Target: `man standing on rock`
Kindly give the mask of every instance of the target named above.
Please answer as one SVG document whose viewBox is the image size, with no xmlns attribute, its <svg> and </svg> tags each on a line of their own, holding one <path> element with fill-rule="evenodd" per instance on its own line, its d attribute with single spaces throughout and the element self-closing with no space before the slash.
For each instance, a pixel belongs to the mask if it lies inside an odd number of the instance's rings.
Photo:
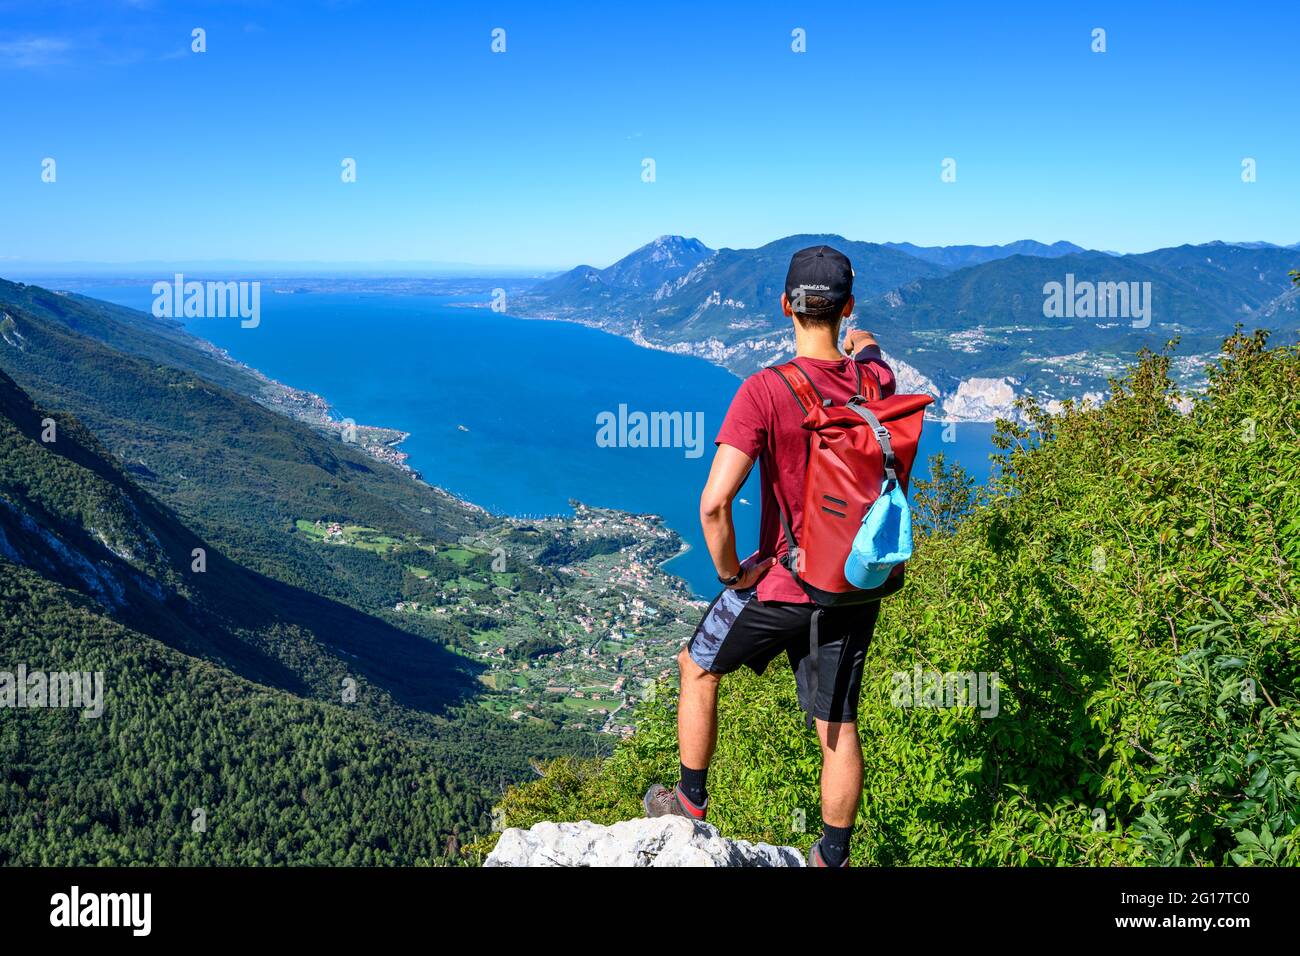
<svg viewBox="0 0 1300 956">
<path fill-rule="evenodd" d="M 794 530 L 800 528 L 809 435 L 801 426 L 805 412 L 780 375 L 764 370 L 745 379 L 734 398 L 715 442 L 717 449 L 700 504 L 705 540 L 724 589 L 706 612 L 690 642 L 678 656 L 681 678 L 678 718 L 680 781 L 673 789 L 656 783 L 644 796 L 647 816 L 680 815 L 703 821 L 708 808 L 707 773 L 716 745 L 718 688 L 722 676 L 746 664 L 759 674 L 784 650 L 794 670 L 802 703 L 814 720 L 823 756 L 821 791 L 824 832 L 810 852 L 811 866 L 847 867 L 851 835 L 863 788 L 863 761 L 855 723 L 864 662 L 879 610 L 879 602 L 823 609 L 818 625 L 818 654 L 810 658 L 809 632 L 817 608 L 782 562 L 790 550 L 780 519 L 783 508 Z M 844 337 L 844 355 L 837 346 L 841 324 L 854 308 L 852 267 L 846 255 L 828 246 L 816 246 L 793 254 L 781 300 L 783 313 L 793 321 L 797 362 L 823 398 L 838 406 L 862 390 L 859 376 L 874 376 L 882 397 L 894 393 L 895 379 L 871 333 L 851 329 Z M 736 552 L 732 504 L 756 460 L 760 463 L 762 497 L 759 549 L 742 563 Z"/>
</svg>

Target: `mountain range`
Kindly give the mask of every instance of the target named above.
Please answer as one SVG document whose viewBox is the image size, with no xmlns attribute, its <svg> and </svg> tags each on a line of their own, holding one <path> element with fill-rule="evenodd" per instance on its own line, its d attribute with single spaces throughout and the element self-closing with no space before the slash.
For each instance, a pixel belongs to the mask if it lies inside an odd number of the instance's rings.
<svg viewBox="0 0 1300 956">
<path fill-rule="evenodd" d="M 802 247 L 825 243 L 843 250 L 855 264 L 855 323 L 875 332 L 906 388 L 933 393 L 940 401 L 939 414 L 949 419 L 986 420 L 1011 413 L 1015 398 L 1029 392 L 1051 407 L 1066 399 L 1095 398 L 1142 347 L 1159 350 L 1171 339 L 1180 339 L 1176 369 L 1181 381 L 1194 388 L 1202 381 L 1204 362 L 1238 323 L 1290 334 L 1297 328 L 1299 294 L 1287 275 L 1300 264 L 1297 246 L 1216 242 L 1124 255 L 1086 249 L 1064 241 L 1049 245 L 1029 240 L 998 246 L 921 247 L 908 243 L 867 243 L 832 235 L 793 235 L 753 249 L 709 249 L 696 239 L 662 236 L 603 270 L 584 265 L 536 284 L 511 298 L 510 311 L 518 316 L 576 321 L 629 337 L 643 345 L 703 357 L 744 376 L 793 355 L 793 334 L 778 305 L 790 254 Z M 1053 314 L 1049 300 L 1054 286 L 1092 296 L 1092 305 Z"/>
<path fill-rule="evenodd" d="M 981 264 L 1014 255 L 1023 255 L 1050 258 L 1090 252 L 1084 248 L 1069 242 L 1059 241 L 1049 245 L 1032 240 L 1023 240 L 1003 245 L 982 246 L 976 245 L 963 245 L 922 247 L 908 242 L 898 243 L 883 243 L 885 247 L 895 249 L 936 264 L 952 269 Z"/>
</svg>

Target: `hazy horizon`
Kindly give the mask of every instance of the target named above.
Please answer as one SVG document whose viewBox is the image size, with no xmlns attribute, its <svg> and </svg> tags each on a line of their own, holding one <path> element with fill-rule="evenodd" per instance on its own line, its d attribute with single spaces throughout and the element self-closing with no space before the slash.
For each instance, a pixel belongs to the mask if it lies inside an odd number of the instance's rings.
<svg viewBox="0 0 1300 956">
<path fill-rule="evenodd" d="M 223 272 L 273 272 L 287 276 L 326 277 L 333 275 L 357 275 L 372 278 L 376 270 L 395 277 L 471 277 L 496 275 L 519 278 L 544 277 L 582 266 L 606 268 L 636 250 L 628 249 L 602 261 L 536 266 L 505 263 L 423 262 L 416 260 L 392 260 L 337 262 L 313 260 L 260 260 L 244 259 L 121 261 L 36 261 L 0 258 L 0 273 L 14 267 L 25 274 L 59 276 L 99 275 L 125 277 L 196 269 Z M 1202 245 L 1215 242 L 1231 245 L 1269 244 L 1282 248 L 1291 248 L 1300 244 L 1253 239 L 1211 239 L 1204 242 L 1186 242 L 1173 245 Z M 1006 242 L 940 243 L 940 247 L 969 246 L 994 247 L 1022 241 L 1038 241 L 1047 246 L 1059 241 L 1072 242 L 1068 238 L 1045 240 L 1024 237 Z M 1162 247 L 1123 250 L 1113 246 L 1104 249 L 1087 249 L 1121 255 L 1139 255 Z M 842 236 L 848 240 L 880 244 L 912 242 L 906 239 L 880 240 Z M 730 248 L 745 249 L 758 248 L 783 236 L 765 240 L 756 244 Z M 696 236 L 683 236 L 689 239 L 697 239 L 713 249 L 721 249 Z M 640 249 L 653 239 L 634 248 Z"/>
</svg>

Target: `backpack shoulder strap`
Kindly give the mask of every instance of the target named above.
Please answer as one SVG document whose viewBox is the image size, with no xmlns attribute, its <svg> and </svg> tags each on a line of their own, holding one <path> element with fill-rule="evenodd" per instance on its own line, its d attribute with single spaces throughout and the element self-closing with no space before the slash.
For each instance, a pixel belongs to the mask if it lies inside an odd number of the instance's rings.
<svg viewBox="0 0 1300 956">
<path fill-rule="evenodd" d="M 872 369 L 864 378 L 862 363 L 852 358 L 856 376 L 856 389 L 855 394 L 861 396 L 871 402 L 879 401 L 882 397 L 878 377 Z M 868 387 L 864 393 L 864 384 Z"/>
<path fill-rule="evenodd" d="M 782 380 L 795 398 L 805 414 L 814 408 L 828 404 L 804 370 L 796 362 L 792 361 L 782 365 L 770 367 Z"/>
</svg>

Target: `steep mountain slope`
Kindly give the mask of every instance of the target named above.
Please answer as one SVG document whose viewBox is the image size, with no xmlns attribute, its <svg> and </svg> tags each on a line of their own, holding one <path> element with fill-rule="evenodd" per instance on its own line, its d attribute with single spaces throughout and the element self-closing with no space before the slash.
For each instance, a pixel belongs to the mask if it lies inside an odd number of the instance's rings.
<svg viewBox="0 0 1300 956">
<path fill-rule="evenodd" d="M 487 792 L 438 732 L 447 723 L 432 717 L 474 689 L 467 667 L 445 649 L 340 605 L 263 578 L 210 551 L 201 571 L 193 565 L 192 549 L 207 544 L 136 485 L 77 420 L 38 408 L 6 374 L 0 372 L 0 646 L 6 707 L 0 714 L 0 809 L 7 821 L 0 843 L 0 863 L 69 863 L 434 862 L 452 834 L 482 827 Z M 91 720 L 80 711 L 22 707 L 12 685 L 19 666 L 29 673 L 102 673 L 102 716 Z M 211 826 L 210 833 L 190 829 L 196 809 Z"/>
<path fill-rule="evenodd" d="M 1231 337 L 1204 395 L 1183 415 L 1166 356 L 1146 355 L 1100 408 L 1071 408 L 1058 417 L 1031 412 L 1032 427 L 1005 429 L 996 484 L 972 509 L 970 488 L 959 472 L 914 487 L 915 505 L 935 529 L 918 541 L 905 588 L 884 603 L 864 675 L 859 722 L 866 764 L 865 790 L 852 854 L 857 865 L 1300 865 L 1300 576 L 1300 346 L 1267 350 L 1258 335 Z M 710 819 L 727 837 L 808 846 L 817 835 L 819 746 L 802 721 L 789 668 L 774 665 L 763 677 L 739 672 L 721 683 L 718 754 L 710 768 Z M 561 761 L 540 779 L 511 791 L 501 806 L 507 826 L 529 827 L 540 820 L 610 822 L 641 814 L 640 799 L 650 783 L 678 777 L 675 699 L 663 693 L 633 736 L 605 763 Z M 965 701 L 957 688 L 972 677 L 989 692 Z"/>
<path fill-rule="evenodd" d="M 681 276 L 715 253 L 697 239 L 677 236 L 662 236 L 621 259 L 600 273 L 602 282 L 617 288 L 639 288 L 652 290 Z"/>
<path fill-rule="evenodd" d="M 22 313 L 56 322 L 67 330 L 115 349 L 176 368 L 188 370 L 242 394 L 252 394 L 258 388 L 255 373 L 230 361 L 224 361 L 216 350 L 184 331 L 180 323 L 170 319 L 159 319 L 142 312 L 78 295 L 56 292 L 37 286 L 0 280 L 0 308 L 13 315 Z"/>
<path fill-rule="evenodd" d="M 171 511 L 135 486 L 77 420 L 38 409 L 7 375 L 0 372 L 0 537 L 8 560 L 33 568 L 57 583 L 82 591 L 128 625 L 186 653 L 207 658 L 250 678 L 301 694 L 336 700 L 344 680 L 351 678 L 361 689 L 358 706 L 377 717 L 390 712 L 400 722 L 411 711 L 433 714 L 468 696 L 474 689 L 469 667 L 442 647 L 342 605 L 250 572 L 190 531 Z M 202 564 L 195 565 L 194 549 L 203 550 Z"/>
<path fill-rule="evenodd" d="M 398 735 L 347 706 L 310 701 L 236 677 L 229 671 L 174 651 L 111 618 L 99 604 L 0 555 L 0 632 L 6 667 L 26 666 L 29 671 L 102 673 L 104 714 L 91 720 L 75 709 L 23 709 L 0 713 L 0 865 L 81 865 L 424 864 L 452 861 L 448 840 L 485 828 L 483 792 L 450 780 L 445 757 L 434 745 Z"/>
<path fill-rule="evenodd" d="M 604 269 L 581 265 L 567 272 L 537 284 L 528 294 L 560 299 L 587 297 L 595 304 L 626 294 L 651 293 L 665 283 L 675 280 L 714 253 L 698 239 L 665 235 L 641 247 Z"/>
</svg>

